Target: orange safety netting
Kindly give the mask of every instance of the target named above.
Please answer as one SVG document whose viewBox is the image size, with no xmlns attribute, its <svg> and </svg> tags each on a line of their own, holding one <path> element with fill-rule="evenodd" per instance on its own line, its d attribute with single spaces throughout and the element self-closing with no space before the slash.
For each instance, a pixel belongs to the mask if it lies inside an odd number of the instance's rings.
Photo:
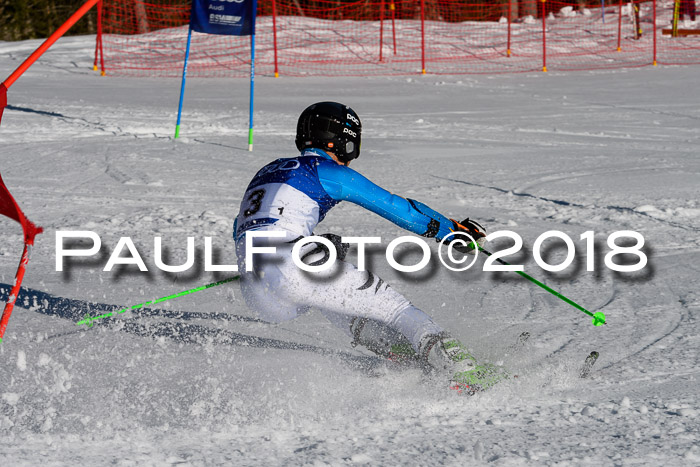
<svg viewBox="0 0 700 467">
<path fill-rule="evenodd" d="M 644 66 L 654 64 L 700 64 L 700 35 L 668 35 L 661 32 L 672 27 L 674 0 L 635 2 L 577 0 L 571 1 L 509 0 L 364 0 L 355 2 L 319 0 L 259 0 L 256 33 L 256 73 L 266 75 L 304 76 L 413 74 L 422 72 L 444 74 L 517 72 L 547 70 L 586 70 Z M 189 0 L 103 0 L 101 38 L 107 74 L 150 76 L 181 76 L 184 58 L 190 6 Z M 193 33 L 188 76 L 248 76 L 251 38 Z M 700 29 L 699 24 L 687 21 L 679 23 L 679 29 Z M 637 14 L 641 36 L 635 28 Z"/>
</svg>

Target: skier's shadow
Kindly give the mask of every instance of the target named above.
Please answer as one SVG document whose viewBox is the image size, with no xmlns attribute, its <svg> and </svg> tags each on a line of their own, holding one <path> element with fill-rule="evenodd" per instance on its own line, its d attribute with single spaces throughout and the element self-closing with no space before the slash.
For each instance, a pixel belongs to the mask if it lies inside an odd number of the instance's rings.
<svg viewBox="0 0 700 467">
<path fill-rule="evenodd" d="M 154 338 L 164 337 L 179 343 L 202 345 L 206 344 L 225 345 L 287 350 L 304 351 L 336 358 L 354 369 L 372 373 L 386 366 L 386 361 L 379 357 L 359 355 L 348 352 L 307 344 L 249 335 L 193 323 L 182 322 L 196 320 L 222 320 L 253 323 L 267 323 L 261 319 L 226 313 L 213 313 L 191 312 L 146 308 L 129 310 L 133 318 L 119 319 L 108 317 L 99 319 L 100 326 L 112 327 L 119 324 L 119 330 L 140 336 Z M 95 323 L 89 319 L 108 313 L 115 313 L 125 308 L 116 305 L 97 303 L 57 296 L 38 290 L 22 287 L 17 297 L 16 306 L 49 316 L 55 316 L 75 322 L 88 320 L 90 326 L 82 326 L 78 332 L 89 331 Z M 0 283 L 0 301 L 6 301 L 12 285 Z M 139 322 L 139 318 L 146 317 L 170 318 L 178 321 Z M 64 333 L 49 337 L 59 337 L 74 332 Z"/>
<path fill-rule="evenodd" d="M 90 319 L 110 312 L 115 313 L 125 308 L 117 305 L 97 303 L 57 296 L 38 290 L 22 287 L 15 302 L 17 306 L 46 315 L 55 316 L 77 322 L 81 320 L 89 319 L 91 326 L 94 321 Z M 256 318 L 226 313 L 213 313 L 189 312 L 142 307 L 137 309 L 129 310 L 132 316 L 141 317 L 159 317 L 186 320 L 201 319 L 222 320 L 261 323 L 266 323 Z M 0 283 L 0 301 L 6 301 L 11 288 L 9 284 Z M 110 318 L 103 318 L 99 322 L 110 322 Z"/>
</svg>

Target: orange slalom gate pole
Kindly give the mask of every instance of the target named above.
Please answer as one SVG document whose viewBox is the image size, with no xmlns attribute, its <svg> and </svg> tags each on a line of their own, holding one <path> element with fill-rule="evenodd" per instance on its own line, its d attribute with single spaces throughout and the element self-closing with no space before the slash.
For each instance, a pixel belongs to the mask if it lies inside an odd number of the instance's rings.
<svg viewBox="0 0 700 467">
<path fill-rule="evenodd" d="M 99 46 L 100 50 L 100 62 L 101 76 L 105 76 L 105 72 L 104 53 L 103 48 L 102 31 L 100 31 L 100 42 Z M 101 26 L 100 24 L 100 28 L 101 30 Z"/>
<path fill-rule="evenodd" d="M 381 62 L 383 59 L 383 28 L 384 6 L 384 0 L 381 0 L 380 9 L 380 22 L 379 45 L 379 61 Z"/>
<path fill-rule="evenodd" d="M 392 33 L 393 41 L 394 55 L 397 55 L 396 31 L 395 26 L 395 5 L 393 1 L 394 0 L 391 0 L 390 7 L 390 9 L 392 13 Z"/>
<path fill-rule="evenodd" d="M 93 66 L 94 71 L 98 71 L 98 57 L 99 55 L 99 60 L 101 72 L 101 76 L 105 76 L 104 57 L 102 38 L 102 20 L 103 2 L 102 0 L 98 0 L 97 9 L 97 24 L 96 45 L 94 67 Z"/>
<path fill-rule="evenodd" d="M 1 123 L 3 113 L 5 108 L 7 104 L 7 88 L 6 88 L 4 83 L 0 83 L 0 121 Z"/>
<path fill-rule="evenodd" d="M 620 52 L 621 50 L 621 26 L 622 10 L 623 4 L 622 0 L 620 0 L 619 5 L 618 26 L 618 38 L 617 51 Z"/>
<path fill-rule="evenodd" d="M 508 0 L 508 14 L 507 43 L 507 57 L 511 57 L 511 26 L 512 4 L 512 0 Z"/>
<path fill-rule="evenodd" d="M 89 0 L 79 9 L 61 26 L 15 70 L 3 83 L 8 90 L 16 80 L 49 48 L 61 37 L 82 17 L 100 0 Z"/>
<path fill-rule="evenodd" d="M 27 219 L 23 213 L 0 177 L 0 215 L 5 216 L 17 222 L 21 225 L 23 231 L 24 247 L 20 263 L 15 276 L 15 281 L 9 295 L 0 320 L 0 343 L 2 342 L 14 305 L 17 299 L 35 238 L 39 234 L 43 232 L 43 228 L 37 226 Z"/>
<path fill-rule="evenodd" d="M 274 62 L 274 74 L 275 78 L 279 78 L 278 61 L 277 34 L 276 21 L 276 0 L 272 0 L 272 11 L 273 33 L 273 40 Z"/>
<path fill-rule="evenodd" d="M 98 71 L 98 63 L 100 46 L 101 36 L 101 0 L 99 0 L 97 7 L 98 11 L 97 16 L 97 28 L 96 35 L 95 50 L 93 67 L 93 71 Z"/>
<path fill-rule="evenodd" d="M 20 290 L 21 285 L 29 259 L 32 246 L 31 244 L 25 243 L 23 252 L 18 269 L 15 276 L 15 281 L 3 311 L 2 317 L 0 320 L 0 342 L 2 342 L 12 311 Z"/>
<path fill-rule="evenodd" d="M 541 0 L 542 4 L 542 27 L 543 37 L 542 35 L 543 41 L 542 40 L 543 47 L 543 66 L 542 71 L 547 73 L 546 60 L 546 11 L 545 4 L 546 0 Z"/>
<path fill-rule="evenodd" d="M 424 4 L 424 0 L 421 0 L 420 4 L 421 10 L 421 56 L 422 74 L 426 74 L 425 63 L 425 17 Z"/>
<path fill-rule="evenodd" d="M 657 34 L 656 21 L 657 19 L 656 0 L 652 0 L 653 8 L 653 62 L 653 66 L 657 66 Z M 695 8 L 694 0 L 693 2 L 693 8 Z"/>
</svg>

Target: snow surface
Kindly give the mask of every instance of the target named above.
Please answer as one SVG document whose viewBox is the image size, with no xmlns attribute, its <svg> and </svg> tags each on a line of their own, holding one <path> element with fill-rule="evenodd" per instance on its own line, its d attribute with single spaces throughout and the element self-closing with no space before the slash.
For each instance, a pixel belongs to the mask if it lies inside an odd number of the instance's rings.
<svg viewBox="0 0 700 467">
<path fill-rule="evenodd" d="M 180 85 L 178 79 L 101 78 L 91 71 L 94 37 L 63 39 L 10 89 L 0 132 L 0 173 L 29 218 L 46 229 L 38 238 L 23 286 L 34 291 L 20 299 L 0 350 L 0 466 L 19 465 L 685 465 L 700 465 L 698 385 L 700 285 L 700 106 L 692 87 L 697 86 L 698 67 L 665 67 L 609 71 L 487 76 L 257 79 L 255 152 L 247 152 L 247 80 L 189 80 L 180 141 L 172 140 Z M 521 377 L 475 397 L 462 397 L 413 371 L 389 371 L 314 312 L 281 326 L 260 323 L 242 301 L 235 282 L 161 303 L 153 317 L 130 313 L 89 328 L 75 324 L 83 311 L 67 306 L 51 314 L 52 303 L 132 305 L 228 277 L 202 271 L 203 236 L 212 236 L 220 263 L 235 263 L 230 227 L 246 184 L 259 167 L 276 157 L 295 155 L 293 137 L 297 115 L 309 104 L 324 98 L 346 102 L 360 114 L 365 128 L 362 157 L 352 166 L 394 192 L 417 199 L 450 216 L 478 218 L 490 231 L 511 230 L 523 236 L 525 250 L 506 258 L 592 311 L 604 311 L 609 325 L 593 328 L 588 317 L 513 273 L 449 273 L 435 261 L 423 274 L 400 274 L 391 270 L 379 248 L 369 257 L 371 268 L 487 359 L 502 362 Z M 613 273 L 603 265 L 607 236 L 622 229 L 643 233 L 650 264 L 639 273 Z M 386 243 L 403 232 L 391 224 L 353 205 L 340 205 L 324 221 L 321 232 L 382 236 Z M 534 263 L 532 249 L 535 239 L 548 229 L 565 232 L 577 243 L 577 262 L 561 273 L 546 273 Z M 100 257 L 73 260 L 63 273 L 55 271 L 55 230 L 95 230 L 105 244 Z M 0 223 L 0 282 L 11 285 L 22 246 L 19 226 L 5 217 Z M 185 262 L 187 236 L 196 236 L 199 267 L 186 273 L 167 274 L 154 269 L 153 236 L 162 236 L 169 263 Z M 131 267 L 102 272 L 108 256 L 121 236 L 131 236 L 151 270 L 148 274 Z M 39 42 L 0 43 L 0 76 L 7 76 Z M 578 238 L 588 230 L 596 232 L 595 272 L 586 272 L 585 242 Z M 591 349 L 602 354 L 589 379 L 577 378 L 580 364 Z M 552 241 L 544 254 L 554 265 L 564 258 L 565 250 Z M 522 353 L 510 347 L 522 330 L 533 335 Z M 494 251 L 509 246 L 503 239 L 488 246 Z"/>
</svg>

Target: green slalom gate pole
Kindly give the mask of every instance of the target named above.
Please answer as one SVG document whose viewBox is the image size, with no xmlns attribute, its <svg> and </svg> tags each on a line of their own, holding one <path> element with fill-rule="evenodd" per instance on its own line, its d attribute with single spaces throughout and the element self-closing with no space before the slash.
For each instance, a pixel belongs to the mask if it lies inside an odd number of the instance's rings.
<svg viewBox="0 0 700 467">
<path fill-rule="evenodd" d="M 132 310 L 142 308 L 146 306 L 154 304 L 193 293 L 204 290 L 240 279 L 240 275 L 205 285 L 171 295 L 153 300 L 116 311 L 94 317 L 86 316 L 83 320 L 76 323 L 76 325 L 81 325 L 86 324 L 90 327 L 92 327 L 94 321 L 114 316 Z"/>
<path fill-rule="evenodd" d="M 513 271 L 535 284 L 579 310 L 591 317 L 593 326 L 599 326 L 607 324 L 604 313 L 600 312 L 593 313 L 578 304 L 545 284 L 530 276 L 522 271 Z M 488 256 L 492 256 L 492 253 L 479 246 L 479 250 Z M 499 258 L 495 258 L 496 261 L 507 266 L 512 266 L 505 261 L 504 261 Z"/>
<path fill-rule="evenodd" d="M 680 4 L 681 0 L 675 0 L 674 3 L 674 7 L 672 19 L 672 37 L 677 37 L 680 8 Z"/>
</svg>

